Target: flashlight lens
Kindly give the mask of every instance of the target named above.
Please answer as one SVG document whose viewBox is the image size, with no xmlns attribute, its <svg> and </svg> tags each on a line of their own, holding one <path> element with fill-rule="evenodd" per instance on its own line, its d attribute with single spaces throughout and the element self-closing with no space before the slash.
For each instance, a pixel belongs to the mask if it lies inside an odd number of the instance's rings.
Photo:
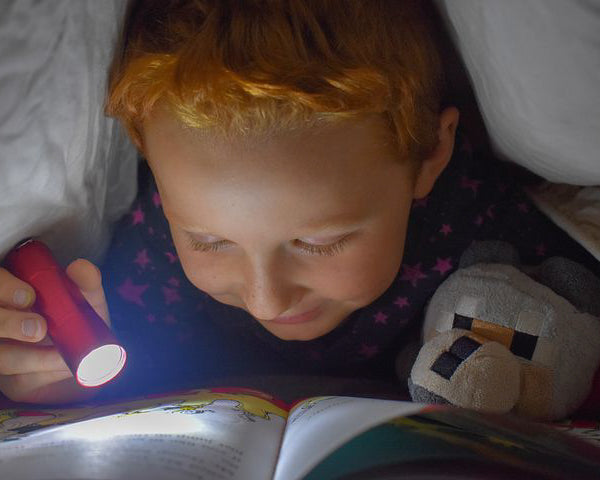
<svg viewBox="0 0 600 480">
<path fill-rule="evenodd" d="M 82 385 L 88 387 L 93 387 L 101 385 L 107 382 L 113 378 L 120 372 L 124 365 L 126 360 L 126 351 L 119 345 L 110 344 L 104 345 L 92 351 L 82 359 L 77 370 L 77 381 Z"/>
</svg>

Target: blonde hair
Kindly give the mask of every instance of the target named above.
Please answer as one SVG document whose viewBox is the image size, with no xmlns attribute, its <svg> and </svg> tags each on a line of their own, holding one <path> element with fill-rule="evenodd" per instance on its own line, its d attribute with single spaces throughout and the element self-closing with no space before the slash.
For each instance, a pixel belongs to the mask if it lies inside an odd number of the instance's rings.
<svg viewBox="0 0 600 480">
<path fill-rule="evenodd" d="M 131 4 L 121 49 L 115 57 L 110 76 L 106 112 L 122 120 L 135 144 L 143 151 L 143 122 L 159 102 L 165 105 L 186 125 L 193 128 L 214 130 L 227 135 L 260 135 L 375 113 L 384 115 L 394 134 L 401 157 L 421 159 L 436 146 L 442 80 L 440 62 L 427 19 L 416 0 L 138 0 Z"/>
</svg>

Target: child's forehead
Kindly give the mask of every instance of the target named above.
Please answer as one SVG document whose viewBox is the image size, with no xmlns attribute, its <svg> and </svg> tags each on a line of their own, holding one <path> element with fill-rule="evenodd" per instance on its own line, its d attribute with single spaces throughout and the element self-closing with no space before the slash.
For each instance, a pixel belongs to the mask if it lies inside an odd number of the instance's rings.
<svg viewBox="0 0 600 480">
<path fill-rule="evenodd" d="M 219 166 L 224 167 L 223 162 L 225 158 L 231 166 L 248 158 L 258 167 L 270 161 L 288 164 L 300 163 L 307 167 L 314 166 L 324 167 L 323 162 L 331 163 L 342 158 L 348 162 L 361 159 L 370 163 L 370 167 L 375 168 L 378 161 L 399 161 L 394 139 L 388 125 L 380 115 L 365 115 L 358 118 L 278 130 L 268 133 L 226 133 L 220 130 L 192 128 L 186 125 L 165 109 L 161 109 L 144 122 L 144 137 L 147 155 L 151 161 L 155 162 L 184 150 L 188 156 L 197 156 L 198 160 L 207 163 L 214 161 Z"/>
</svg>

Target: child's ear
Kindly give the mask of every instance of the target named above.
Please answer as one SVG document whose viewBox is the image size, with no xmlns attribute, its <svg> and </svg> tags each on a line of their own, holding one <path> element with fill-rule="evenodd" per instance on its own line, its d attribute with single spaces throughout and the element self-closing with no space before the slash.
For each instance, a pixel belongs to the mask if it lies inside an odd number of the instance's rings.
<svg viewBox="0 0 600 480">
<path fill-rule="evenodd" d="M 448 107 L 441 112 L 440 117 L 440 124 L 438 132 L 438 144 L 432 153 L 425 159 L 421 163 L 416 179 L 413 197 L 417 199 L 427 196 L 431 191 L 437 179 L 447 165 L 451 158 L 454 146 L 456 129 L 458 124 L 459 116 L 459 111 L 454 107 Z"/>
</svg>

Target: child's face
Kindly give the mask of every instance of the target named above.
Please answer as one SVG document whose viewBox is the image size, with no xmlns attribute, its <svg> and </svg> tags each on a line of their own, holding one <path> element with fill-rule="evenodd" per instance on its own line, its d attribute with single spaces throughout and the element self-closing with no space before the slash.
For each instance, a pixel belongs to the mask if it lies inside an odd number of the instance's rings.
<svg viewBox="0 0 600 480">
<path fill-rule="evenodd" d="M 333 126 L 259 140 L 228 140 L 185 128 L 164 111 L 158 111 L 144 125 L 145 152 L 156 179 L 164 210 L 181 263 L 187 276 L 194 285 L 220 302 L 244 309 L 273 334 L 284 340 L 309 340 L 324 335 L 340 324 L 350 313 L 372 302 L 390 286 L 401 264 L 411 202 L 415 196 L 413 168 L 409 162 L 399 162 L 383 121 L 378 117 L 349 121 Z"/>
</svg>

